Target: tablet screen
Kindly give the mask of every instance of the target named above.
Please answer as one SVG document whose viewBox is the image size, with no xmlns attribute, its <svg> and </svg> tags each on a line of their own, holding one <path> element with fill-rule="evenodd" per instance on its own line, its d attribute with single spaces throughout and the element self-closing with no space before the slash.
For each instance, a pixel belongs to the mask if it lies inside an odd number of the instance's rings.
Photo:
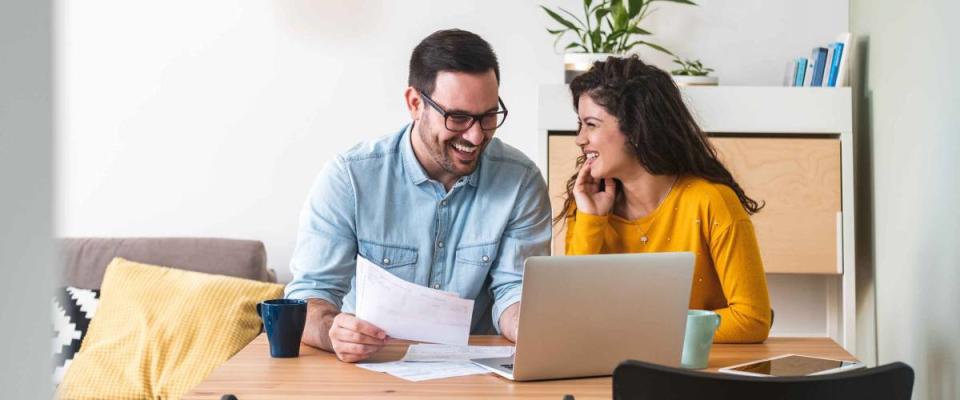
<svg viewBox="0 0 960 400">
<path fill-rule="evenodd" d="M 782 358 L 757 362 L 730 369 L 733 370 L 775 376 L 804 376 L 819 372 L 837 368 L 851 363 L 847 362 L 794 355 Z"/>
</svg>

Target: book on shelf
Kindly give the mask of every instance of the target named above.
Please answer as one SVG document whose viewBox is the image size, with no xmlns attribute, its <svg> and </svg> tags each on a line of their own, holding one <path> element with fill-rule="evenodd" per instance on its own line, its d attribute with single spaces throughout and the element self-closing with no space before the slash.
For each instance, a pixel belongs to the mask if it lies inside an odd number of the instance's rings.
<svg viewBox="0 0 960 400">
<path fill-rule="evenodd" d="M 809 58 L 799 57 L 788 63 L 784 78 L 784 86 L 836 87 L 849 85 L 849 69 L 852 40 L 852 36 L 848 31 L 837 36 L 836 40 L 823 47 L 814 47 Z"/>
<path fill-rule="evenodd" d="M 795 70 L 794 85 L 792 86 L 804 86 L 804 80 L 807 68 L 807 58 L 800 57 L 795 60 L 796 66 Z"/>
<path fill-rule="evenodd" d="M 831 43 L 826 47 L 827 51 L 825 62 L 823 81 L 823 85 L 821 86 L 828 87 L 835 85 L 830 84 L 831 80 L 831 76 L 834 76 L 835 72 L 834 71 L 833 63 L 835 52 L 836 47 L 835 43 Z"/>
<path fill-rule="evenodd" d="M 851 33 L 845 32 L 837 37 L 837 43 L 839 43 L 838 47 L 842 49 L 838 63 L 836 83 L 835 86 L 847 86 L 849 83 L 850 55 L 852 52 L 851 46 L 853 37 Z"/>
<path fill-rule="evenodd" d="M 783 86 L 795 86 L 797 64 L 796 60 L 792 60 L 786 63 L 786 68 L 783 81 Z"/>
<path fill-rule="evenodd" d="M 839 76 L 840 65 L 840 61 L 844 52 L 844 48 L 842 42 L 838 42 L 831 45 L 835 50 L 831 57 L 830 66 L 830 72 L 828 78 L 829 86 L 833 87 L 837 86 L 837 80 Z"/>
<path fill-rule="evenodd" d="M 812 66 L 810 85 L 815 87 L 824 86 L 823 81 L 824 71 L 826 63 L 827 49 L 823 47 L 817 47 L 812 50 L 811 57 Z"/>
</svg>

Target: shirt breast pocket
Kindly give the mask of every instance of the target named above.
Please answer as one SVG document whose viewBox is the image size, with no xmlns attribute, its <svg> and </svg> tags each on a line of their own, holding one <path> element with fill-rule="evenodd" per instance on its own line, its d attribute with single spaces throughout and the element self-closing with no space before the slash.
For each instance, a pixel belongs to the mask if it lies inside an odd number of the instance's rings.
<svg viewBox="0 0 960 400">
<path fill-rule="evenodd" d="M 363 257 L 394 275 L 408 281 L 413 281 L 415 276 L 415 269 L 418 258 L 418 252 L 416 248 L 402 246 L 382 244 L 363 240 L 359 240 L 359 253 Z"/>
<path fill-rule="evenodd" d="M 457 247 L 456 252 L 456 260 L 457 264 L 466 264 L 474 266 L 489 268 L 495 260 L 498 246 L 498 242 L 475 244 L 467 244 Z"/>
</svg>

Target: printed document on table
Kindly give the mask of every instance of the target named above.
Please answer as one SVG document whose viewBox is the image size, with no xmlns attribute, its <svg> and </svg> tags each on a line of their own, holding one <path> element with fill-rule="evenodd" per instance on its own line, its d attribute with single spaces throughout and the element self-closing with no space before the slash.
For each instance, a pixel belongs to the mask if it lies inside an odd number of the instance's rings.
<svg viewBox="0 0 960 400">
<path fill-rule="evenodd" d="M 494 358 L 504 358 L 512 356 L 514 352 L 514 346 L 477 346 L 455 345 L 431 344 L 414 344 L 409 347 L 407 352 L 401 361 L 416 362 L 467 362 L 473 359 Z"/>
<path fill-rule="evenodd" d="M 368 370 L 385 373 L 404 379 L 416 382 L 433 379 L 438 379 L 451 377 L 490 373 L 486 369 L 470 362 L 414 362 L 392 361 L 394 362 L 374 363 L 359 363 L 355 366 Z"/>
<path fill-rule="evenodd" d="M 466 345 L 468 341 L 474 301 L 460 298 L 453 294 L 421 286 L 404 280 L 395 276 L 362 257 L 357 256 L 356 288 L 356 316 L 381 328 L 392 338 L 453 345 Z"/>
</svg>

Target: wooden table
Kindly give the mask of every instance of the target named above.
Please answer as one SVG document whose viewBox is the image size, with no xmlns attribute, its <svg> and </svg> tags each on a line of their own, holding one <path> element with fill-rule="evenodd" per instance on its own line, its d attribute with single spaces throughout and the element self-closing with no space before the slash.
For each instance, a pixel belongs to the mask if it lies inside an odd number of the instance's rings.
<svg viewBox="0 0 960 400">
<path fill-rule="evenodd" d="M 612 398 L 611 377 L 571 379 L 535 382 L 513 382 L 491 374 L 467 376 L 420 382 L 409 382 L 389 375 L 361 369 L 352 364 L 340 362 L 333 354 L 302 345 L 299 358 L 281 359 L 270 358 L 266 335 L 260 335 L 230 360 L 218 368 L 203 382 L 186 395 L 185 399 L 219 399 L 224 394 L 235 394 L 239 400 L 260 399 L 345 398 L 481 398 L 542 398 L 559 400 L 566 394 L 573 394 L 577 399 Z M 766 343 L 745 345 L 715 344 L 712 350 L 707 371 L 714 371 L 718 368 L 757 359 L 790 353 L 810 355 L 847 360 L 856 359 L 829 338 L 769 338 Z M 390 344 L 377 355 L 380 360 L 399 359 L 406 352 L 407 343 Z M 476 345 L 504 345 L 511 344 L 499 336 L 472 336 L 469 343 Z"/>
</svg>

